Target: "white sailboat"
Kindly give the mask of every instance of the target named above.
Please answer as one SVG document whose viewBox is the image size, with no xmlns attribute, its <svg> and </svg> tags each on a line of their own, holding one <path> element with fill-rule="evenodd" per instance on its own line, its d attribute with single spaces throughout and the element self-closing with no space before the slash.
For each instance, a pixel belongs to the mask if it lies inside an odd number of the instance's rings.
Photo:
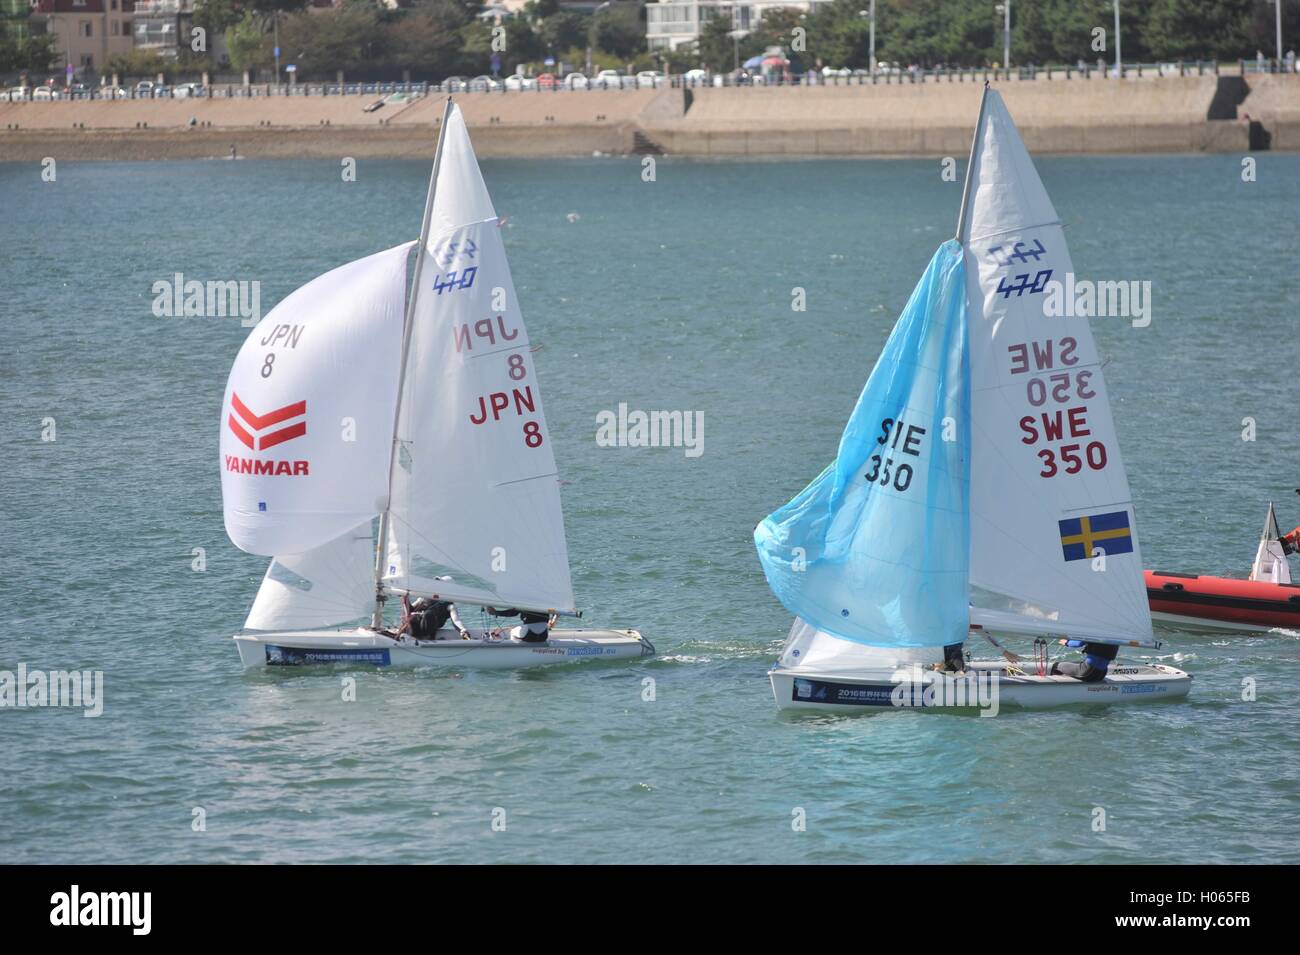
<svg viewBox="0 0 1300 955">
<path fill-rule="evenodd" d="M 796 619 L 770 680 L 779 708 L 845 712 L 883 706 L 978 705 L 989 695 L 1000 705 L 1045 707 L 1076 703 L 1128 703 L 1186 696 L 1191 677 L 1164 665 L 1116 663 L 1095 683 L 1053 673 L 1046 660 L 1048 644 L 1062 639 L 1108 645 L 1154 647 L 1133 509 L 1100 363 L 1086 317 L 1048 314 L 1044 299 L 1072 268 L 1061 224 L 998 92 L 984 89 L 956 237 L 940 247 L 892 332 L 841 439 L 838 457 L 809 487 L 759 525 L 754 536 L 770 587 Z M 1035 638 L 1035 661 L 962 662 L 960 676 L 938 676 L 932 669 L 973 630 L 996 640 L 1007 633 Z"/>
<path fill-rule="evenodd" d="M 458 604 L 576 617 L 556 468 L 525 328 L 512 283 L 498 224 L 459 109 L 447 101 L 419 240 L 339 267 L 293 292 L 253 329 L 235 361 L 225 390 L 220 441 L 225 525 L 231 541 L 245 551 L 273 557 L 236 645 L 245 666 L 351 663 L 501 668 L 641 657 L 654 648 L 634 630 L 551 630 L 546 642 L 527 643 L 496 627 L 470 628 L 470 640 L 451 630 L 420 641 L 384 625 L 384 604 L 395 595 L 437 598 Z M 412 248 L 416 255 L 409 300 L 406 275 Z"/>
</svg>

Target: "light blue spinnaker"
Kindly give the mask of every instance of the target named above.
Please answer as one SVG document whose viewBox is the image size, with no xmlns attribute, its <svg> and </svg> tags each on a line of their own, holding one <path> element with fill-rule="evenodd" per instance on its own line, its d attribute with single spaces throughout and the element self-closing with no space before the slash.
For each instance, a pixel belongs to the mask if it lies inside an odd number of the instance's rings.
<svg viewBox="0 0 1300 955">
<path fill-rule="evenodd" d="M 764 520 L 754 531 L 758 553 L 772 591 L 790 612 L 818 629 L 853 642 L 884 647 L 931 647 L 964 641 L 968 627 L 970 398 L 963 251 L 952 239 L 938 249 L 895 326 L 867 382 L 843 434 L 836 460 L 794 499 Z"/>
</svg>

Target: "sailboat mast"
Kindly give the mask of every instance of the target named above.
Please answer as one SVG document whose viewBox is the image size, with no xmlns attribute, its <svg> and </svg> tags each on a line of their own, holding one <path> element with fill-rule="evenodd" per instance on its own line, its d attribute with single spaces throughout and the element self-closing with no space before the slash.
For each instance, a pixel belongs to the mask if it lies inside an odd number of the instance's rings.
<svg viewBox="0 0 1300 955">
<path fill-rule="evenodd" d="M 382 583 L 384 570 L 393 485 L 393 469 L 398 466 L 399 442 L 397 431 L 401 411 L 403 390 L 417 294 L 420 284 L 423 264 L 426 258 L 432 215 L 446 132 L 453 105 L 449 95 L 444 107 L 422 222 L 411 288 L 404 319 L 398 376 L 397 399 L 393 423 L 393 436 L 388 477 L 388 493 L 384 509 L 380 515 L 374 567 L 375 605 L 372 617 L 372 626 L 377 629 L 382 627 L 385 596 Z"/>
<path fill-rule="evenodd" d="M 968 238 L 965 234 L 967 222 L 970 193 L 976 156 L 979 148 L 979 143 L 990 85 L 986 79 L 983 89 L 979 111 L 972 142 L 965 178 L 958 224 L 955 239 L 964 246 Z"/>
</svg>

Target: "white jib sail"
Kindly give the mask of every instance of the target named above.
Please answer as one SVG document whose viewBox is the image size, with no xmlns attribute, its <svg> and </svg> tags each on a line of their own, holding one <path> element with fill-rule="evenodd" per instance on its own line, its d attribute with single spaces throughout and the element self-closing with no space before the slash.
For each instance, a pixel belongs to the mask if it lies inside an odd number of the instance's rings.
<svg viewBox="0 0 1300 955">
<path fill-rule="evenodd" d="M 321 628 L 357 621 L 369 615 L 374 602 L 373 568 L 374 548 L 371 521 L 367 521 L 329 543 L 302 554 L 275 558 L 268 568 L 245 623 L 245 630 L 274 631 Z"/>
<path fill-rule="evenodd" d="M 1060 222 L 998 92 L 989 91 L 977 134 L 962 244 L 966 250 L 972 392 L 971 509 L 971 579 L 979 604 L 1014 613 L 1043 632 L 1109 635 L 1111 642 L 1151 638 L 1151 624 L 1132 502 L 1099 358 L 1087 320 L 1053 283 L 1072 290 L 1072 265 Z"/>
<path fill-rule="evenodd" d="M 225 526 L 232 543 L 247 552 L 272 556 L 299 554 L 326 544 L 379 513 L 386 500 L 409 255 L 412 242 L 333 269 L 290 294 L 255 327 L 243 345 L 230 372 L 222 408 L 220 450 Z"/>
<path fill-rule="evenodd" d="M 1281 535 L 1272 502 L 1270 503 L 1265 525 L 1249 577 L 1250 580 L 1281 584 L 1291 584 L 1290 571 L 1285 552 L 1279 539 Z"/>
<path fill-rule="evenodd" d="M 429 233 L 419 288 L 414 290 L 413 319 L 397 428 L 398 454 L 394 469 L 384 582 L 394 590 L 492 605 L 573 612 L 574 606 L 557 472 L 526 331 L 510 274 L 497 218 L 479 169 L 460 110 L 453 106 L 448 113 Z"/>
</svg>

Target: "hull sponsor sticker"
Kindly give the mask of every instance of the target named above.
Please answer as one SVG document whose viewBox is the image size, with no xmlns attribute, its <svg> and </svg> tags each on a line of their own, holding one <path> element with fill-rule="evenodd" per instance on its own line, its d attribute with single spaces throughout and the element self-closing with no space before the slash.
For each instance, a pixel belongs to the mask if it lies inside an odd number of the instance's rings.
<svg viewBox="0 0 1300 955">
<path fill-rule="evenodd" d="M 385 648 L 377 649 L 349 648 L 325 648 L 313 649 L 282 647 L 275 645 L 267 645 L 265 649 L 267 666 L 307 665 L 337 663 L 364 663 L 382 666 L 390 665 L 389 650 Z"/>
</svg>

